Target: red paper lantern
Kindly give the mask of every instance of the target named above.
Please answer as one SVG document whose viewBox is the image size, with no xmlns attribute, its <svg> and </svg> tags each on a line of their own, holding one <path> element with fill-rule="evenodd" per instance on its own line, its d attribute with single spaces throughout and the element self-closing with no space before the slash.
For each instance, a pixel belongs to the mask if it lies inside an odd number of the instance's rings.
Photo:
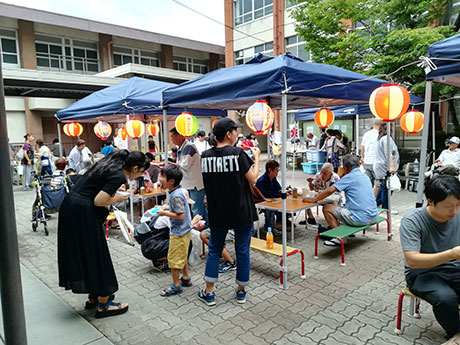
<svg viewBox="0 0 460 345">
<path fill-rule="evenodd" d="M 334 120 L 335 117 L 333 111 L 330 110 L 326 108 L 320 108 L 315 114 L 314 120 L 315 120 L 316 125 L 317 125 L 322 128 L 326 128 L 330 126 Z"/>
<path fill-rule="evenodd" d="M 160 130 L 159 125 L 155 123 L 152 123 L 147 126 L 147 130 L 150 135 L 154 136 L 158 135 L 158 134 Z"/>
<path fill-rule="evenodd" d="M 74 122 L 70 123 L 68 123 L 63 126 L 63 130 L 66 135 L 72 137 L 77 137 L 81 135 L 83 131 L 83 127 L 81 124 Z"/>
<path fill-rule="evenodd" d="M 413 110 L 411 110 L 403 115 L 400 120 L 400 125 L 402 129 L 406 132 L 411 133 L 416 133 L 423 129 L 424 119 L 424 118 L 423 114 L 417 111 Z"/>
<path fill-rule="evenodd" d="M 117 134 L 118 137 L 123 140 L 126 140 L 127 136 L 127 133 L 125 129 L 123 128 L 119 128 Z"/>
<path fill-rule="evenodd" d="M 99 120 L 97 124 L 94 127 L 94 134 L 102 140 L 107 140 L 110 135 L 111 135 L 112 131 L 111 126 L 106 122 L 102 120 Z"/>
<path fill-rule="evenodd" d="M 143 135 L 144 133 L 145 128 L 144 124 L 140 121 L 136 119 L 133 119 L 126 122 L 124 127 L 128 136 L 133 139 L 137 139 Z"/>
<path fill-rule="evenodd" d="M 408 109 L 410 101 L 410 95 L 406 89 L 396 84 L 385 84 L 372 92 L 369 101 L 370 109 L 373 114 L 381 119 L 385 122 L 393 122 L 404 114 Z"/>
<path fill-rule="evenodd" d="M 257 135 L 264 135 L 268 128 L 272 126 L 274 119 L 274 113 L 272 109 L 265 100 L 257 100 L 253 105 L 248 108 L 246 115 L 246 122 L 249 128 Z"/>
</svg>

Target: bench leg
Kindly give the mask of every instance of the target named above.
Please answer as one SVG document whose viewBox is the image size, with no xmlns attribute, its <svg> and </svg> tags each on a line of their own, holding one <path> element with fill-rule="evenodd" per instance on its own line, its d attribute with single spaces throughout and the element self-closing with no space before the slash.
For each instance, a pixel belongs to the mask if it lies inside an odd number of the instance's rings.
<svg viewBox="0 0 460 345">
<path fill-rule="evenodd" d="M 387 211 L 387 216 L 386 220 L 387 224 L 387 230 L 388 236 L 387 234 L 388 238 L 387 236 L 388 241 L 390 241 L 392 236 L 390 228 L 389 213 L 389 211 Z"/>
<path fill-rule="evenodd" d="M 345 266 L 344 255 L 344 243 L 342 239 L 343 238 L 338 237 L 337 239 L 338 239 L 341 245 L 341 266 Z"/>
<path fill-rule="evenodd" d="M 363 229 L 363 236 L 367 235 L 366 234 L 366 229 Z"/>
<path fill-rule="evenodd" d="M 314 259 L 318 259 L 318 241 L 320 234 L 321 233 L 318 233 L 315 239 L 315 246 Z"/>
<path fill-rule="evenodd" d="M 303 251 L 299 249 L 299 250 L 301 257 L 301 278 L 304 279 L 306 278 L 305 273 L 304 255 Z"/>
<path fill-rule="evenodd" d="M 400 335 L 403 333 L 401 328 L 402 310 L 402 305 L 404 296 L 405 296 L 403 292 L 401 292 L 399 296 L 398 302 L 397 317 L 397 324 L 395 330 L 395 334 Z"/>
<path fill-rule="evenodd" d="M 376 226 L 376 233 L 379 234 L 379 223 L 377 223 Z"/>
<path fill-rule="evenodd" d="M 302 250 L 298 249 L 294 250 L 294 251 L 287 253 L 287 257 L 291 256 L 297 253 L 300 253 L 301 255 L 301 278 L 303 279 L 307 278 L 305 276 L 304 256 L 304 254 Z M 283 263 L 283 259 L 281 255 L 280 264 L 280 283 L 282 286 L 283 282 L 283 269 L 282 271 Z"/>
<path fill-rule="evenodd" d="M 106 220 L 106 239 L 110 238 L 109 237 L 109 228 L 110 220 Z"/>
</svg>

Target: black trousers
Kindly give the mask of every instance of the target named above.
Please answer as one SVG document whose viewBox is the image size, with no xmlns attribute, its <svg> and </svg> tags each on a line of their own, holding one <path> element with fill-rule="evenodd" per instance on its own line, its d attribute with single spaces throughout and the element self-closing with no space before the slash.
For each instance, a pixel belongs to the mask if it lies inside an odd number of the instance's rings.
<svg viewBox="0 0 460 345">
<path fill-rule="evenodd" d="M 432 305 L 435 317 L 438 322 L 446 332 L 448 338 L 460 332 L 460 321 L 458 304 L 460 303 L 460 268 L 452 267 L 440 267 L 428 272 L 420 273 L 410 272 L 406 277 L 406 281 L 409 289 L 416 295 L 424 299 Z"/>
</svg>

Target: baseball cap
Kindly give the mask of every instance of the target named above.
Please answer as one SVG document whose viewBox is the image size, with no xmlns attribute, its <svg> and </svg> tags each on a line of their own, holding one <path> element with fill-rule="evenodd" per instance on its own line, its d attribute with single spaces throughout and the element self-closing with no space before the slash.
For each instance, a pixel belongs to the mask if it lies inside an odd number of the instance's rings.
<svg viewBox="0 0 460 345">
<path fill-rule="evenodd" d="M 460 144 L 460 138 L 459 138 L 455 136 L 453 137 L 451 137 L 448 141 L 448 143 Z"/>
<path fill-rule="evenodd" d="M 233 129 L 235 129 L 243 126 L 243 124 L 239 124 L 235 123 L 232 119 L 228 118 L 223 118 L 218 120 L 214 126 L 213 130 L 213 134 L 217 137 L 221 137 L 225 135 L 228 132 Z"/>
</svg>

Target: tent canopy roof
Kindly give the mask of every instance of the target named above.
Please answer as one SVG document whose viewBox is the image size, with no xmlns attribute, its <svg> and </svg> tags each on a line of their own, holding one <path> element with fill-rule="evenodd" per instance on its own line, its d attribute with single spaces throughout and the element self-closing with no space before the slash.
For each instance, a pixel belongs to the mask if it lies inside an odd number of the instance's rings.
<svg viewBox="0 0 460 345">
<path fill-rule="evenodd" d="M 460 61 L 454 61 L 433 59 L 434 58 L 453 59 L 460 60 L 460 35 L 456 35 L 431 44 L 428 49 L 428 57 L 431 58 L 434 63 L 438 68 L 429 72 L 426 77 L 426 80 L 429 80 L 444 84 L 460 87 Z"/>
<path fill-rule="evenodd" d="M 163 91 L 163 106 L 184 106 L 220 109 L 233 109 L 238 110 L 247 109 L 256 99 L 267 99 L 271 107 L 277 109 L 281 109 L 281 95 L 286 89 L 288 94 L 288 108 L 295 109 L 313 107 L 367 103 L 373 90 L 386 83 L 386 81 L 370 77 L 334 66 L 323 64 L 304 62 L 288 53 L 280 56 L 270 57 L 260 54 L 246 64 L 213 71 L 207 74 Z M 334 86 L 322 87 L 329 84 L 335 84 Z"/>
<path fill-rule="evenodd" d="M 81 120 L 85 119 L 89 122 L 93 122 L 105 116 L 110 116 L 110 122 L 126 121 L 125 120 L 127 114 L 145 114 L 149 115 L 162 114 L 161 102 L 162 92 L 166 89 L 175 85 L 175 84 L 147 79 L 137 77 L 133 77 L 115 85 L 105 88 L 90 95 L 57 112 L 56 116 L 59 121 Z M 193 115 L 218 116 L 225 116 L 226 112 L 204 109 L 193 109 Z M 185 109 L 181 108 L 169 108 L 168 114 L 176 115 L 181 113 Z M 145 119 L 145 116 L 138 115 L 137 118 Z"/>
</svg>

